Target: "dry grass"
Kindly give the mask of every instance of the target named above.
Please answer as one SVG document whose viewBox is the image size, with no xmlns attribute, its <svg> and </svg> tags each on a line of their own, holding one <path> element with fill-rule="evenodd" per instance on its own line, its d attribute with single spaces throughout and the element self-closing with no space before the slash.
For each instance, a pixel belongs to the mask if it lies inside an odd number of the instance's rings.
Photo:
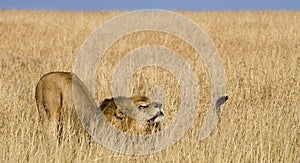
<svg viewBox="0 0 300 163">
<path fill-rule="evenodd" d="M 38 124 L 38 115 L 34 98 L 35 86 L 42 74 L 52 71 L 71 71 L 75 58 L 79 51 L 81 45 L 88 35 L 107 19 L 119 14 L 115 12 L 107 13 L 103 12 L 91 13 L 26 11 L 0 11 L 0 84 L 1 88 L 0 99 L 1 104 L 0 115 L 0 161 L 5 162 L 41 161 L 74 162 L 115 162 L 119 161 L 126 162 L 164 162 L 168 161 L 185 162 L 300 162 L 300 68 L 300 12 L 231 12 L 217 13 L 211 12 L 195 13 L 183 12 L 182 14 L 198 23 L 211 37 L 219 51 L 224 63 L 227 79 L 227 91 L 229 98 L 222 115 L 221 122 L 211 136 L 201 143 L 197 138 L 202 121 L 209 103 L 210 91 L 210 80 L 206 69 L 202 62 L 193 49 L 177 38 L 165 34 L 150 32 L 135 33 L 116 42 L 107 52 L 102 64 L 98 69 L 96 90 L 99 100 L 112 95 L 109 89 L 112 68 L 119 59 L 129 51 L 142 45 L 163 45 L 177 51 L 190 63 L 193 70 L 198 74 L 199 83 L 201 83 L 201 107 L 199 107 L 199 116 L 187 134 L 174 145 L 158 153 L 145 156 L 130 156 L 114 153 L 93 141 L 89 145 L 83 137 L 79 144 L 76 139 L 82 135 L 67 135 L 66 141 L 61 144 L 51 144 L 40 135 Z M 172 74 L 160 69 L 146 68 L 136 73 L 131 84 L 131 93 L 138 93 L 147 94 L 151 85 L 158 85 L 166 90 L 167 96 L 166 108 L 167 124 L 171 123 L 177 113 L 179 95 L 179 88 Z"/>
</svg>

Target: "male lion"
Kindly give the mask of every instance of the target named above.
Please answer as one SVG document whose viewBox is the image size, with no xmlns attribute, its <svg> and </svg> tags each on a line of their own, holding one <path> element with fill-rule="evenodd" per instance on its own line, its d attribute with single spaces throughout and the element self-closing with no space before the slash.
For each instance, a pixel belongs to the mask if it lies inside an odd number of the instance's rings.
<svg viewBox="0 0 300 163">
<path fill-rule="evenodd" d="M 72 88 L 72 78 L 75 79 L 73 83 L 83 98 L 85 103 L 92 103 L 93 99 L 83 83 L 75 74 L 68 72 L 50 72 L 50 73 L 43 75 L 39 81 L 36 88 L 36 101 L 40 119 L 46 131 L 52 137 L 60 136 L 61 132 L 67 128 L 77 130 L 77 134 L 79 130 L 83 128 L 75 111 Z M 131 129 L 139 130 L 138 133 L 141 131 L 145 133 L 150 133 L 160 129 L 161 122 L 163 122 L 164 116 L 162 108 L 162 104 L 155 102 L 150 102 L 149 97 L 139 96 L 127 97 L 120 97 L 108 99 L 105 99 L 100 106 L 100 108 L 96 106 L 91 108 L 96 110 L 88 110 L 88 115 L 93 114 L 98 114 L 103 113 L 107 120 L 116 125 L 116 127 L 124 131 L 131 131 Z"/>
</svg>

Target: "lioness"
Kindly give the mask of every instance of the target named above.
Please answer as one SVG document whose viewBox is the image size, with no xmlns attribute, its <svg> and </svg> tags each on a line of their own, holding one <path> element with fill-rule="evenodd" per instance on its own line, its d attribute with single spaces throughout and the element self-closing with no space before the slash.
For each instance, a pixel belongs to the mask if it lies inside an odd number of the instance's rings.
<svg viewBox="0 0 300 163">
<path fill-rule="evenodd" d="M 135 96 L 131 97 L 121 97 L 106 99 L 102 102 L 98 111 L 102 111 L 106 117 L 109 122 L 117 121 L 115 126 L 124 131 L 128 131 L 136 133 L 151 133 L 161 129 L 161 124 L 164 119 L 164 113 L 162 108 L 162 104 L 157 102 L 150 102 L 149 98 L 145 96 Z"/>
<path fill-rule="evenodd" d="M 68 72 L 50 72 L 50 73 L 43 75 L 36 86 L 36 101 L 40 119 L 45 129 L 51 135 L 55 137 L 59 136 L 64 128 L 79 128 L 81 124 L 75 111 L 72 90 L 72 76 L 76 82 L 73 86 L 80 87 L 86 87 L 75 74 Z M 150 102 L 149 98 L 144 96 L 134 96 L 132 97 L 120 97 L 108 99 L 105 99 L 102 103 L 93 113 L 99 114 L 99 112 L 103 112 L 107 120 L 116 125 L 116 127 L 124 131 L 128 131 L 131 129 L 137 129 L 142 132 L 149 133 L 160 129 L 160 125 L 164 118 L 162 107 L 162 104 L 155 102 Z M 89 92 L 85 91 L 85 89 L 82 89 L 81 95 L 86 97 Z M 84 99 L 92 100 L 90 96 Z"/>
</svg>

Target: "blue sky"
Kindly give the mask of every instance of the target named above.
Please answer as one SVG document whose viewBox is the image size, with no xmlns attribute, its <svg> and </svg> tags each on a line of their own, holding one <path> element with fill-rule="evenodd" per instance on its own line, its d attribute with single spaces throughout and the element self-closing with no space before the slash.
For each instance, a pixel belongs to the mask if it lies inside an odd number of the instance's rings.
<svg viewBox="0 0 300 163">
<path fill-rule="evenodd" d="M 204 0 L 139 0 L 0 0 L 0 9 L 18 9 L 51 10 L 83 11 L 115 10 L 127 10 L 150 9 L 180 10 L 199 11 L 218 11 L 241 10 L 295 10 L 300 11 L 300 0 Z"/>
</svg>

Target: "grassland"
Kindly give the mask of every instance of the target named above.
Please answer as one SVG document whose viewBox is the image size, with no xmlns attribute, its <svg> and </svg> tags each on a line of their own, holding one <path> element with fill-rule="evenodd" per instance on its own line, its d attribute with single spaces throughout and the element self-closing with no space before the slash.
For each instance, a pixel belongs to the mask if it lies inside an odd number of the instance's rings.
<svg viewBox="0 0 300 163">
<path fill-rule="evenodd" d="M 199 115 L 188 133 L 174 145 L 158 153 L 144 156 L 129 156 L 115 153 L 92 141 L 89 145 L 82 135 L 66 135 L 65 141 L 61 144 L 52 144 L 45 140 L 39 131 L 38 116 L 34 97 L 35 87 L 41 75 L 51 71 L 72 71 L 72 67 L 81 45 L 90 34 L 101 24 L 120 13 L 116 12 L 98 12 L 90 13 L 68 12 L 22 11 L 0 11 L 0 140 L 0 162 L 54 162 L 118 162 L 165 162 L 169 161 L 180 162 L 300 162 L 300 29 L 300 12 L 180 12 L 185 16 L 199 24 L 213 40 L 220 54 L 224 64 L 227 80 L 227 93 L 229 97 L 217 129 L 204 141 L 198 141 L 199 128 L 201 125 L 210 101 L 210 78 L 203 62 L 193 49 L 177 38 L 167 34 L 152 32 L 140 32 L 125 37 L 115 43 L 106 53 L 102 64 L 98 69 L 96 84 L 96 91 L 99 101 L 111 96 L 110 87 L 111 71 L 116 62 L 125 54 L 137 47 L 144 45 L 163 45 L 177 51 L 190 63 L 193 70 L 198 74 L 201 96 L 201 104 L 198 109 Z M 132 80 L 131 89 L 132 94 L 147 94 L 151 85 L 158 85 L 166 90 L 167 99 L 166 104 L 166 126 L 174 120 L 178 110 L 179 89 L 173 75 L 160 69 L 151 68 L 138 71 Z M 82 137 L 80 143 L 76 142 L 78 137 Z"/>
</svg>

